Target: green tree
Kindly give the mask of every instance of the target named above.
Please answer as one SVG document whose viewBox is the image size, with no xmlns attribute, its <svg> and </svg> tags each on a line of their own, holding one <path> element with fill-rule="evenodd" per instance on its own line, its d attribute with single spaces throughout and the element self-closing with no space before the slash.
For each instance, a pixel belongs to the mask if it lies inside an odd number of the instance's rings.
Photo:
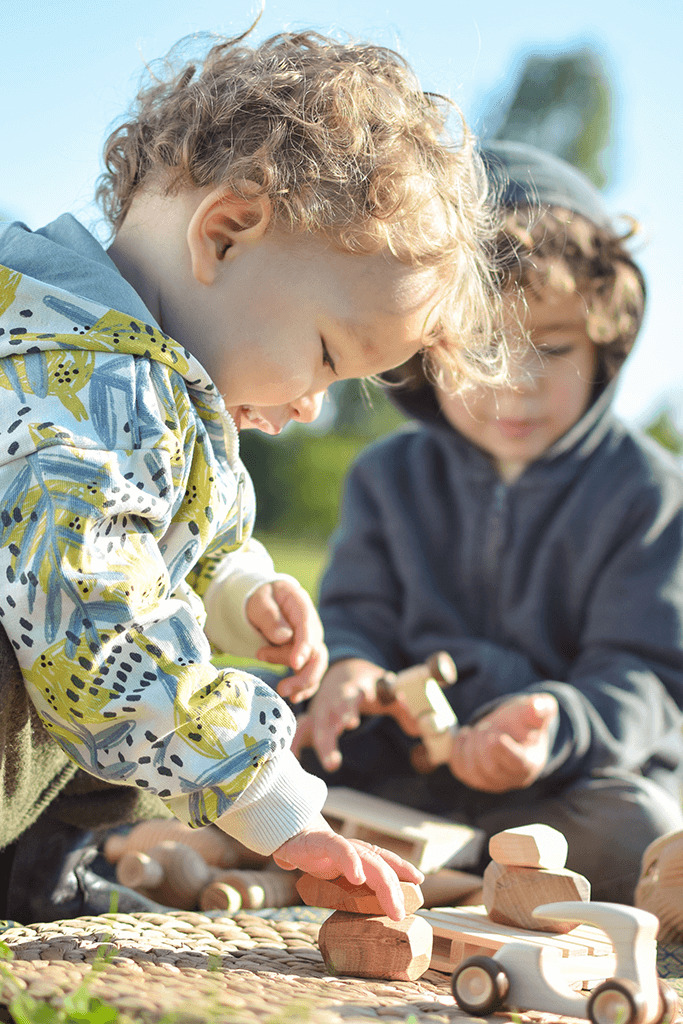
<svg viewBox="0 0 683 1024">
<path fill-rule="evenodd" d="M 645 429 L 646 433 L 666 449 L 676 455 L 683 455 L 683 437 L 674 423 L 670 408 L 664 408 Z"/>
<path fill-rule="evenodd" d="M 490 98 L 484 118 L 484 135 L 488 137 L 524 142 L 558 155 L 580 169 L 599 188 L 605 187 L 610 177 L 611 168 L 609 164 L 612 123 L 612 92 L 608 75 L 602 57 L 591 46 L 585 46 L 561 53 L 528 52 L 515 62 L 516 70 L 500 92 Z"/>
</svg>

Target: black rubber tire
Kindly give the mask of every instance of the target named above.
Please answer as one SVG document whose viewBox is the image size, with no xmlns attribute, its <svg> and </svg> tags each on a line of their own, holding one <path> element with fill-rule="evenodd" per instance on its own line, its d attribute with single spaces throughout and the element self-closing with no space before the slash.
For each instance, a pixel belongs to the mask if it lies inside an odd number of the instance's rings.
<svg viewBox="0 0 683 1024">
<path fill-rule="evenodd" d="M 479 1016 L 487 1016 L 503 1008 L 509 989 L 509 978 L 501 966 L 494 958 L 478 955 L 466 959 L 454 971 L 451 980 L 452 994 L 459 1008 L 467 1013 Z M 472 998 L 472 993 L 467 993 L 466 982 L 473 980 L 478 975 L 483 983 L 480 998 Z"/>
</svg>

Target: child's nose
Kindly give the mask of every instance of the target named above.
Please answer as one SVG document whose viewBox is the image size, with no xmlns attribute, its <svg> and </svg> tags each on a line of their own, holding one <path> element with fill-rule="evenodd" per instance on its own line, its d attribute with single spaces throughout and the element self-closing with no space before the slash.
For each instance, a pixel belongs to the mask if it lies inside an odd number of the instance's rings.
<svg viewBox="0 0 683 1024">
<path fill-rule="evenodd" d="M 325 392 L 312 393 L 305 395 L 291 403 L 292 418 L 299 422 L 308 423 L 315 421 L 320 414 Z"/>
<path fill-rule="evenodd" d="M 509 382 L 511 388 L 516 391 L 529 392 L 535 391 L 538 387 L 541 376 L 541 368 L 538 359 L 525 359 L 512 362 L 510 367 Z"/>
</svg>

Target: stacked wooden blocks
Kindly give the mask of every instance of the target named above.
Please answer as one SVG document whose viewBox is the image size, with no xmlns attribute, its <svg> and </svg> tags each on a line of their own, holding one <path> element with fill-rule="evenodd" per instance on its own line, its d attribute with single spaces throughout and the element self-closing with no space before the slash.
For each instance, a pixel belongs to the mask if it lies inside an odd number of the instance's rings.
<svg viewBox="0 0 683 1024">
<path fill-rule="evenodd" d="M 321 926 L 318 941 L 326 967 L 331 974 L 392 980 L 415 981 L 429 968 L 432 950 L 432 929 L 426 920 L 414 914 L 422 904 L 422 895 L 418 885 L 401 882 L 407 916 L 399 923 L 384 915 L 375 894 L 367 885 L 355 886 L 342 877 L 327 882 L 304 873 L 296 884 L 303 903 L 335 911 Z"/>
<path fill-rule="evenodd" d="M 561 933 L 569 931 L 574 925 L 565 923 L 546 921 L 533 915 L 533 910 L 542 904 L 564 901 L 588 901 L 590 897 L 590 884 L 584 876 L 565 868 L 568 850 L 566 838 L 554 828 L 541 824 L 534 824 L 499 832 L 489 840 L 489 852 L 492 859 L 484 873 L 483 900 L 490 920 L 502 924 L 537 930 Z"/>
</svg>

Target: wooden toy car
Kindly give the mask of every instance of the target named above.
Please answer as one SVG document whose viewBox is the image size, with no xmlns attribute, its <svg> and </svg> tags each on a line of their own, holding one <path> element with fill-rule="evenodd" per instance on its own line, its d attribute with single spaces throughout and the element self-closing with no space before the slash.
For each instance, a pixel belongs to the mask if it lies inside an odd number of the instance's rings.
<svg viewBox="0 0 683 1024">
<path fill-rule="evenodd" d="M 656 970 L 656 950 L 657 918 L 645 911 L 612 903 L 570 901 L 540 905 L 534 912 L 536 916 L 570 922 L 593 924 L 603 930 L 615 946 L 615 977 L 604 981 L 587 994 L 572 989 L 571 959 L 562 960 L 559 952 L 550 947 L 515 941 L 505 944 L 493 957 L 473 956 L 460 963 L 452 974 L 452 991 L 459 1008 L 469 1014 L 484 1016 L 505 1008 L 521 1011 L 534 1010 L 567 1016 L 588 1018 L 594 1024 L 661 1024 L 673 1021 L 678 1010 L 678 999 L 673 990 L 658 978 Z"/>
</svg>

